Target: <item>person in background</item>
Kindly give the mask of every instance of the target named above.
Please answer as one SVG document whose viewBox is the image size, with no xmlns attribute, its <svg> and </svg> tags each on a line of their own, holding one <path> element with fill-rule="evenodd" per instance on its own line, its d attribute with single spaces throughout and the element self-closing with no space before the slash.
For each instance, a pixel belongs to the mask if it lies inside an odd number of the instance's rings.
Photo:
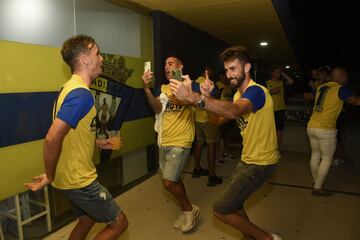
<svg viewBox="0 0 360 240">
<path fill-rule="evenodd" d="M 91 125 L 96 116 L 96 110 L 94 104 L 94 98 L 89 90 L 92 80 L 101 74 L 102 70 L 101 66 L 103 59 L 97 44 L 93 38 L 83 35 L 79 35 L 70 38 L 63 43 L 61 51 L 63 59 L 70 67 L 73 75 L 63 86 L 55 103 L 54 116 L 53 121 L 47 133 L 44 144 L 44 153 L 45 173 L 33 178 L 34 182 L 24 184 L 32 191 L 36 191 L 51 183 L 53 187 L 61 191 L 73 206 L 73 212 L 79 221 L 69 236 L 69 240 L 80 240 L 85 239 L 90 230 L 96 222 L 106 223 L 105 227 L 100 231 L 94 239 L 118 239 L 128 226 L 128 222 L 126 216 L 116 203 L 108 190 L 97 181 L 97 174 L 93 161 L 94 145 L 104 149 L 112 149 L 112 143 L 110 139 L 95 140 L 95 131 L 91 131 Z"/>
<path fill-rule="evenodd" d="M 314 103 L 314 98 L 316 91 L 316 85 L 319 80 L 319 73 L 318 68 L 312 68 L 310 72 L 310 75 L 311 77 L 308 83 L 308 90 L 307 88 L 303 95 L 305 103 L 307 120 L 308 119 L 309 119 L 311 115 Z"/>
<path fill-rule="evenodd" d="M 194 228 L 200 210 L 198 206 L 191 203 L 188 198 L 184 184 L 181 178 L 181 173 L 188 159 L 194 138 L 195 132 L 193 116 L 193 112 L 190 106 L 184 105 L 175 98 L 170 91 L 170 86 L 168 82 L 172 77 L 172 71 L 176 69 L 183 69 L 183 63 L 180 57 L 176 56 L 170 56 L 166 59 L 164 67 L 167 81 L 161 85 L 155 97 L 150 88 L 150 83 L 154 74 L 150 71 L 144 71 L 142 78 L 144 85 L 144 90 L 149 104 L 157 115 L 157 119 L 156 128 L 158 132 L 159 157 L 160 169 L 162 173 L 162 182 L 166 190 L 172 194 L 180 205 L 182 212 L 176 220 L 173 226 L 183 232 L 187 232 Z"/>
<path fill-rule="evenodd" d="M 193 178 L 197 178 L 201 176 L 208 176 L 207 186 L 215 186 L 223 182 L 222 178 L 217 176 L 215 172 L 215 164 L 216 146 L 216 142 L 218 127 L 211 124 L 208 118 L 208 113 L 204 110 L 195 108 L 195 135 L 196 137 L 195 141 L 194 164 L 194 169 L 192 175 Z M 208 170 L 203 169 L 200 164 L 202 147 L 204 143 L 206 141 L 208 149 Z M 207 65 L 204 69 L 203 74 L 195 82 L 199 84 L 204 83 L 206 74 L 212 78 L 213 78 L 214 74 L 213 68 Z"/>
<path fill-rule="evenodd" d="M 220 126 L 218 131 L 219 139 L 218 149 L 220 149 L 220 145 L 221 137 L 223 140 L 223 147 L 224 145 L 223 153 L 218 155 L 216 159 L 216 163 L 219 165 L 223 165 L 225 161 L 231 161 L 235 160 L 235 158 L 230 152 L 230 142 L 231 136 L 237 135 L 236 136 L 240 139 L 241 139 L 241 135 L 236 131 L 237 126 L 235 120 L 230 120 L 230 121 Z M 231 101 L 232 101 L 234 95 L 234 91 L 231 87 L 228 79 L 226 76 L 224 69 L 223 68 L 219 75 L 219 81 L 216 82 L 216 85 L 220 92 L 221 92 L 220 96 L 220 100 Z"/>
<path fill-rule="evenodd" d="M 280 67 L 273 67 L 271 72 L 272 74 L 272 78 L 266 82 L 267 87 L 271 96 L 273 100 L 275 120 L 277 135 L 278 146 L 280 147 L 282 140 L 283 131 L 285 122 L 285 100 L 284 96 L 285 88 L 284 83 L 281 77 L 285 78 L 285 84 L 290 85 L 294 83 L 294 80 L 284 72 L 282 70 Z"/>
<path fill-rule="evenodd" d="M 225 50 L 221 55 L 226 73 L 232 87 L 237 90 L 232 102 L 219 100 L 210 97 L 210 93 L 214 86 L 212 81 L 208 79 L 201 85 L 201 95 L 191 91 L 191 79 L 188 77 L 182 82 L 172 79 L 170 85 L 171 90 L 178 99 L 208 111 L 210 120 L 216 125 L 220 125 L 231 119 L 235 119 L 243 137 L 243 148 L 241 159 L 233 173 L 231 181 L 219 198 L 214 204 L 213 209 L 214 215 L 223 222 L 233 227 L 242 232 L 245 238 L 260 240 L 281 240 L 280 236 L 268 232 L 251 222 L 244 208 L 244 203 L 250 196 L 255 191 L 269 178 L 274 170 L 279 159 L 279 154 L 277 148 L 276 132 L 274 119 L 273 106 L 273 102 L 269 93 L 266 88 L 254 82 L 251 78 L 250 72 L 251 66 L 249 57 L 241 46 L 234 46 Z"/>
<path fill-rule="evenodd" d="M 321 196 L 325 197 L 332 196 L 332 192 L 328 190 L 323 189 L 323 184 L 327 176 L 328 172 L 333 160 L 333 156 L 336 148 L 337 140 L 336 138 L 337 134 L 336 125 L 337 119 L 342 109 L 344 101 L 356 105 L 360 105 L 360 97 L 354 95 L 350 89 L 343 85 L 347 84 L 348 76 L 346 69 L 342 67 L 335 67 L 331 73 L 331 81 L 326 82 L 318 86 L 316 93 L 315 102 L 312 115 L 308 123 L 307 130 L 311 148 L 311 155 L 310 166 L 313 182 L 312 194 L 315 196 Z"/>
</svg>

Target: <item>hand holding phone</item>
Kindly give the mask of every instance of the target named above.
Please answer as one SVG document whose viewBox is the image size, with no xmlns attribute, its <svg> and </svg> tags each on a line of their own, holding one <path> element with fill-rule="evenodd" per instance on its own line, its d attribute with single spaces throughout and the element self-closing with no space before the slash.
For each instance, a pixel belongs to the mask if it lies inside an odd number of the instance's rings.
<svg viewBox="0 0 360 240">
<path fill-rule="evenodd" d="M 142 77 L 143 83 L 144 81 L 144 86 L 145 88 L 149 88 L 149 85 L 152 80 L 151 63 L 150 61 L 146 61 L 145 63 L 144 61 L 144 72 Z"/>
<path fill-rule="evenodd" d="M 181 69 L 176 69 L 172 70 L 172 75 L 173 79 L 175 79 L 179 81 L 183 81 L 182 77 L 182 73 Z"/>
</svg>

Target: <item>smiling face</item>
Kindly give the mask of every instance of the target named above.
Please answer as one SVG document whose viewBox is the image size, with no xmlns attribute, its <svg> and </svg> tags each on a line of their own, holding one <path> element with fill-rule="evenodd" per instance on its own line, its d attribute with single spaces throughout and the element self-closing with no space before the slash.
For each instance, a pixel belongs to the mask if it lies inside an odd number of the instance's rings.
<svg viewBox="0 0 360 240">
<path fill-rule="evenodd" d="M 172 70 L 178 69 L 182 69 L 183 67 L 183 66 L 179 60 L 175 57 L 170 57 L 166 59 L 164 68 L 167 80 L 170 80 L 172 77 Z"/>
<path fill-rule="evenodd" d="M 232 60 L 224 62 L 224 68 L 231 88 L 236 89 L 240 87 L 240 86 L 244 81 L 246 76 L 245 73 L 245 65 L 244 67 L 238 59 L 233 59 L 235 60 Z"/>
</svg>

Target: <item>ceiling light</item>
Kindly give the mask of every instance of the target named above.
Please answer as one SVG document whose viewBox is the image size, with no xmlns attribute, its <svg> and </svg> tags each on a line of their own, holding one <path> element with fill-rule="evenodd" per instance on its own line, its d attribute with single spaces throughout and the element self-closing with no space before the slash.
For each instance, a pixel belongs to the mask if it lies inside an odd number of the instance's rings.
<svg viewBox="0 0 360 240">
<path fill-rule="evenodd" d="M 260 46 L 267 46 L 268 44 L 268 42 L 260 42 Z"/>
<path fill-rule="evenodd" d="M 285 68 L 288 69 L 291 67 L 288 65 L 286 65 Z"/>
</svg>

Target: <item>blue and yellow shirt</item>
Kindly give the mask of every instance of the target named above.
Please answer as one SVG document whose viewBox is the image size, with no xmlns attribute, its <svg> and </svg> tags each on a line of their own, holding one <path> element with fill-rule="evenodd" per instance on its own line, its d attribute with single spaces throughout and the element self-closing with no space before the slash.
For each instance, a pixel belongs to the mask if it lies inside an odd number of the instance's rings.
<svg viewBox="0 0 360 240">
<path fill-rule="evenodd" d="M 54 111 L 55 116 L 71 126 L 70 130 L 63 140 L 61 152 L 57 165 L 55 178 L 52 184 L 55 187 L 61 189 L 75 189 L 85 187 L 94 181 L 97 177 L 96 169 L 92 160 L 93 156 L 95 140 L 95 133 L 91 131 L 91 124 L 96 116 L 96 111 L 94 105 L 94 99 L 88 87 L 78 75 L 73 75 L 71 79 L 63 85 L 63 87 L 58 97 Z"/>
<path fill-rule="evenodd" d="M 272 99 L 267 89 L 251 80 L 244 93 L 241 95 L 240 91 L 237 91 L 234 97 L 234 102 L 241 98 L 245 98 L 252 102 L 254 107 L 252 112 L 237 118 L 236 121 L 243 137 L 243 147 L 241 159 L 244 162 L 248 164 L 267 165 L 274 164 L 278 161 L 279 157 L 276 134 L 273 105 Z"/>
<path fill-rule="evenodd" d="M 310 119 L 308 123 L 308 128 L 314 128 L 332 130 L 336 130 L 336 122 L 339 115 L 342 109 L 344 101 L 354 94 L 352 92 L 348 87 L 343 86 L 336 82 L 326 82 L 318 87 L 316 93 L 315 99 L 315 103 L 313 108 L 313 112 Z"/>
</svg>

